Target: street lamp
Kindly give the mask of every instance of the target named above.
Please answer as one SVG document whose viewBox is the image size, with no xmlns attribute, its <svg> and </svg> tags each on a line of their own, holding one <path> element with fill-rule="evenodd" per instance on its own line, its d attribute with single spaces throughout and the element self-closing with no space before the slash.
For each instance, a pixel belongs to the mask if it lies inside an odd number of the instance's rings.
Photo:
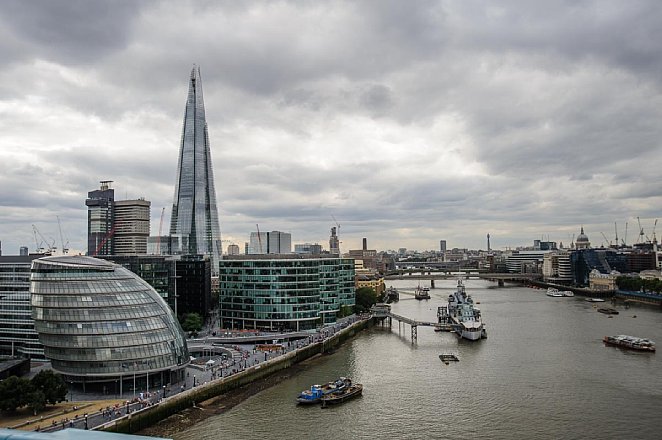
<svg viewBox="0 0 662 440">
<path fill-rule="evenodd" d="M 164 386 L 161 388 L 163 388 L 162 399 L 165 399 L 166 395 L 166 385 L 162 385 Z"/>
</svg>

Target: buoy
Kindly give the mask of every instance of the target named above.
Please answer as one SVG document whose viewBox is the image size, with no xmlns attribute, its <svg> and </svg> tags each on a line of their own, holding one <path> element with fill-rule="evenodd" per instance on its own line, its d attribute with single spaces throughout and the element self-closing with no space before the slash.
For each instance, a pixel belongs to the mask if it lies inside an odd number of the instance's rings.
<svg viewBox="0 0 662 440">
<path fill-rule="evenodd" d="M 632 318 L 637 318 L 637 315 L 633 315 Z"/>
</svg>

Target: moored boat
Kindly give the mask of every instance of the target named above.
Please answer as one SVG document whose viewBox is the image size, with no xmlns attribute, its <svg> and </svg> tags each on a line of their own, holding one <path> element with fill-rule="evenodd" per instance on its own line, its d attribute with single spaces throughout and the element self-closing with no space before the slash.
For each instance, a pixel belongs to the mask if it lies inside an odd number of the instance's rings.
<svg viewBox="0 0 662 440">
<path fill-rule="evenodd" d="M 362 394 L 363 386 L 364 385 L 356 383 L 349 386 L 338 392 L 325 395 L 321 398 L 322 407 L 333 404 L 337 404 L 342 403 L 348 400 L 358 396 Z"/>
<path fill-rule="evenodd" d="M 546 293 L 547 296 L 554 297 L 563 297 L 567 295 L 565 295 L 557 289 L 555 288 L 549 287 Z"/>
<path fill-rule="evenodd" d="M 603 341 L 606 345 L 610 345 L 634 350 L 644 351 L 648 351 L 652 352 L 656 351 L 655 342 L 648 339 L 625 335 L 618 335 L 614 336 L 604 336 Z"/>
<path fill-rule="evenodd" d="M 486 337 L 486 332 L 481 317 L 480 310 L 474 306 L 473 299 L 466 292 L 465 287 L 461 279 L 458 279 L 458 283 L 456 291 L 448 297 L 448 306 L 439 307 L 438 312 L 439 323 L 446 323 L 451 325 L 454 331 L 459 337 L 470 340 L 475 341 Z"/>
<path fill-rule="evenodd" d="M 335 381 L 327 383 L 323 385 L 312 385 L 309 390 L 302 391 L 296 399 L 298 404 L 312 404 L 319 403 L 324 396 L 340 392 L 352 385 L 351 379 L 342 377 Z"/>
<path fill-rule="evenodd" d="M 442 353 L 444 354 L 440 354 L 439 357 L 441 361 L 447 364 L 451 361 L 459 361 L 459 359 L 457 356 L 457 355 L 450 353 Z"/>
<path fill-rule="evenodd" d="M 431 297 L 429 291 L 430 290 L 428 287 L 424 287 L 418 286 L 415 290 L 415 299 L 420 300 L 426 299 L 430 299 Z"/>
<path fill-rule="evenodd" d="M 586 298 L 585 301 L 590 302 L 605 302 L 605 300 L 601 298 Z"/>
</svg>

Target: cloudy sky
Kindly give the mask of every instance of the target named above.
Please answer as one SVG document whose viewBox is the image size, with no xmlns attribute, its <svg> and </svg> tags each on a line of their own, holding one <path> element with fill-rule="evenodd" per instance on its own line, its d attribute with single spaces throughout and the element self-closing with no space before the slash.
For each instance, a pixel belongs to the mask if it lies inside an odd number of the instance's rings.
<svg viewBox="0 0 662 440">
<path fill-rule="evenodd" d="M 321 242 L 326 249 L 333 215 L 341 225 L 342 250 L 359 247 L 362 236 L 376 249 L 437 249 L 441 238 L 451 247 L 486 248 L 486 233 L 491 233 L 492 248 L 525 245 L 544 237 L 567 244 L 582 224 L 594 245 L 614 238 L 614 221 L 622 239 L 628 222 L 628 242 L 637 241 L 637 216 L 648 235 L 662 205 L 662 3 L 658 1 L 477 2 L 465 1 L 248 2 L 192 1 L 4 1 L 0 3 L 0 238 L 4 255 L 18 253 L 18 246 L 36 247 L 31 224 L 59 245 L 58 216 L 70 248 L 86 251 L 86 195 L 102 180 L 113 180 L 118 199 L 144 197 L 152 202 L 152 233 L 157 234 L 162 207 L 166 208 L 163 231 L 168 229 L 188 78 L 194 62 L 201 68 L 223 238 L 242 245 L 254 229 L 291 231 L 294 243 Z"/>
</svg>

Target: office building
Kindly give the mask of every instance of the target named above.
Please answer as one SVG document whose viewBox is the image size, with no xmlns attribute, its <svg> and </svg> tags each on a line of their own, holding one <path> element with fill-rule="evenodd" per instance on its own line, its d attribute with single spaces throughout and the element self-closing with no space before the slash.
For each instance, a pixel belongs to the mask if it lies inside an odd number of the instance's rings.
<svg viewBox="0 0 662 440">
<path fill-rule="evenodd" d="M 30 293 L 30 271 L 32 260 L 44 255 L 0 256 L 0 355 L 22 357 L 38 360 L 46 360 L 43 347 L 38 337 L 31 314 Z"/>
<path fill-rule="evenodd" d="M 440 252 L 444 253 L 445 252 L 447 251 L 447 244 L 446 240 L 440 240 Z"/>
<path fill-rule="evenodd" d="M 322 252 L 322 246 L 319 244 L 303 243 L 305 244 L 294 244 L 294 253 L 299 254 L 316 255 L 320 255 Z"/>
<path fill-rule="evenodd" d="M 114 255 L 113 223 L 114 225 L 114 189 L 110 188 L 111 181 L 101 181 L 99 190 L 89 191 L 86 203 L 88 210 L 88 255 Z"/>
<path fill-rule="evenodd" d="M 115 230 L 114 235 L 114 255 L 147 255 L 147 241 L 150 231 L 150 207 L 151 203 L 142 198 L 135 200 L 114 201 Z"/>
<path fill-rule="evenodd" d="M 331 230 L 331 234 L 329 240 L 329 251 L 331 255 L 334 255 L 339 256 L 340 254 L 340 243 L 336 227 L 332 227 Z"/>
<path fill-rule="evenodd" d="M 201 254 L 210 256 L 213 274 L 218 273 L 218 264 L 222 256 L 221 239 L 217 207 L 208 131 L 199 68 L 194 67 L 191 72 L 180 147 L 171 222 L 170 235 L 181 235 L 188 238 L 188 248 L 183 254 Z"/>
<path fill-rule="evenodd" d="M 88 249 L 87 254 L 93 256 L 118 255 L 147 255 L 147 240 L 150 229 L 150 202 L 143 199 L 115 201 L 114 189 L 110 188 L 111 181 L 101 181 L 100 189 L 89 192 L 86 202 L 88 209 Z"/>
<path fill-rule="evenodd" d="M 89 386 L 95 383 L 103 383 L 104 389 L 115 388 L 113 394 L 121 394 L 132 379 L 155 387 L 180 381 L 190 360 L 183 332 L 172 311 L 154 289 L 132 272 L 111 262 L 86 256 L 59 256 L 36 259 L 32 263 L 31 276 L 32 316 L 46 355 L 55 371 L 65 376 L 65 380 Z"/>
<path fill-rule="evenodd" d="M 183 316 L 189 313 L 196 313 L 204 318 L 208 316 L 213 307 L 212 300 L 212 287 L 211 262 L 208 256 L 196 255 L 186 255 L 176 260 L 176 266 L 177 300 L 176 298 L 178 316 Z"/>
<path fill-rule="evenodd" d="M 355 299 L 354 276 L 354 263 L 352 259 L 336 258 L 314 258 L 293 254 L 276 256 L 241 256 L 223 260 L 220 264 L 220 293 L 219 297 L 220 313 L 220 324 L 222 328 L 276 330 L 304 330 L 313 329 L 321 323 L 333 323 L 342 311 L 354 306 Z"/>
<path fill-rule="evenodd" d="M 291 254 L 291 234 L 278 231 L 272 231 L 270 232 L 253 232 L 250 234 L 249 245 L 249 254 Z"/>
<path fill-rule="evenodd" d="M 19 249 L 19 255 L 22 256 L 28 256 L 29 254 L 29 250 L 27 246 L 21 246 Z"/>
<path fill-rule="evenodd" d="M 238 245 L 234 244 L 230 244 L 227 248 L 227 255 L 231 255 L 229 256 L 235 255 L 239 255 L 240 253 L 240 249 Z"/>
<path fill-rule="evenodd" d="M 147 246 L 147 255 L 180 255 L 184 253 L 184 250 L 188 251 L 188 236 L 176 235 L 164 235 L 160 236 L 152 236 L 148 237 Z"/>
</svg>

